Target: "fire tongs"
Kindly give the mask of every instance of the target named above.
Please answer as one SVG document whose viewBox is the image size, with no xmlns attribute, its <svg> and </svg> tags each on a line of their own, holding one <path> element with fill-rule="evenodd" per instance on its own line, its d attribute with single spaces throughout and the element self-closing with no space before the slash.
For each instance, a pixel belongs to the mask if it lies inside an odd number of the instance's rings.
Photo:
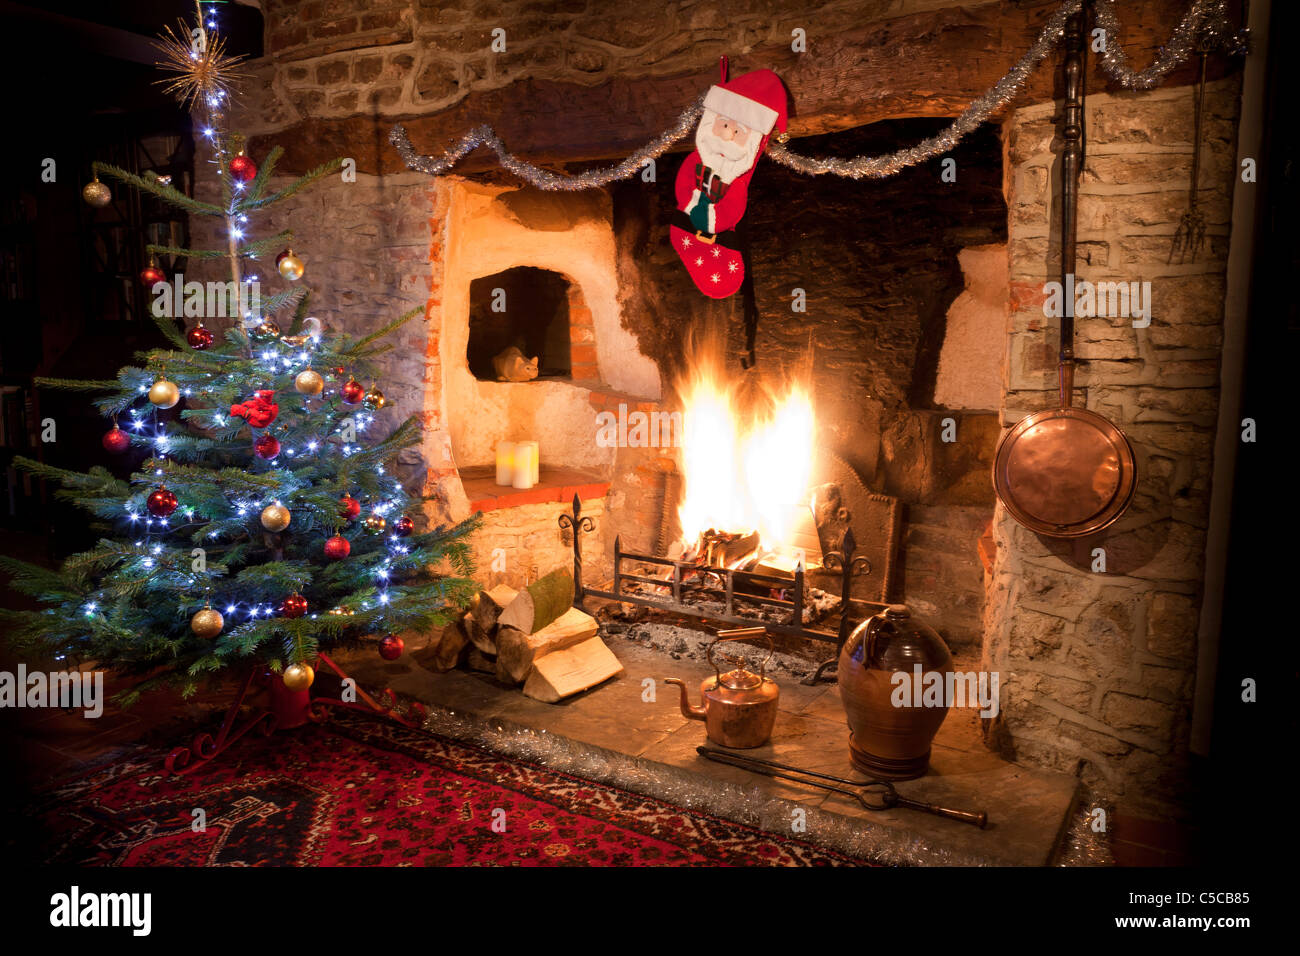
<svg viewBox="0 0 1300 956">
<path fill-rule="evenodd" d="M 853 797 L 868 811 L 882 811 L 895 808 L 904 808 L 922 811 L 984 828 L 987 822 L 987 813 L 956 810 L 907 798 L 898 794 L 892 783 L 882 780 L 855 781 L 700 745 L 696 752 L 708 759 L 773 777 L 788 779 L 798 783 Z M 845 786 L 836 786 L 820 781 L 831 781 Z"/>
</svg>

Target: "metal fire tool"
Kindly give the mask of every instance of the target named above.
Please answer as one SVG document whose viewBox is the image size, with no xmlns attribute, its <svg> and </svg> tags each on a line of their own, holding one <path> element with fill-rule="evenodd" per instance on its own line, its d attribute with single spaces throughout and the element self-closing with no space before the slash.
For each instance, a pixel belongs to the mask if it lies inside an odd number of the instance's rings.
<svg viewBox="0 0 1300 956">
<path fill-rule="evenodd" d="M 868 811 L 881 811 L 896 808 L 912 809 L 971 824 L 983 829 L 987 823 L 987 813 L 983 811 L 975 812 L 951 809 L 901 796 L 890 782 L 881 780 L 856 781 L 699 745 L 696 752 L 708 759 L 773 777 L 788 779 L 798 783 L 853 797 Z M 832 786 L 819 780 L 832 781 L 846 786 Z"/>
</svg>

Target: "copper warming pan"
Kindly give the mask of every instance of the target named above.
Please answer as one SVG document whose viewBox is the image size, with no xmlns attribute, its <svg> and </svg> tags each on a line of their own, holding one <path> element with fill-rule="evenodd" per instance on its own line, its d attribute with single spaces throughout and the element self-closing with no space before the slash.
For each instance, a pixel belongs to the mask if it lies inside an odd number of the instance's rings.
<svg viewBox="0 0 1300 956">
<path fill-rule="evenodd" d="M 1082 14 L 1076 14 L 1066 23 L 1064 77 L 1065 102 L 1062 167 L 1061 242 L 1062 291 L 1065 302 L 1061 324 L 1061 348 L 1058 369 L 1059 407 L 1032 414 L 1015 425 L 1000 441 L 994 460 L 993 480 L 996 493 L 1013 519 L 1032 531 L 1052 537 L 1073 538 L 1096 533 L 1116 521 L 1132 501 L 1137 478 L 1134 452 L 1124 433 L 1106 418 L 1086 409 L 1072 407 L 1074 366 L 1073 341 L 1073 288 L 1078 178 L 1083 156 L 1083 41 Z"/>
</svg>

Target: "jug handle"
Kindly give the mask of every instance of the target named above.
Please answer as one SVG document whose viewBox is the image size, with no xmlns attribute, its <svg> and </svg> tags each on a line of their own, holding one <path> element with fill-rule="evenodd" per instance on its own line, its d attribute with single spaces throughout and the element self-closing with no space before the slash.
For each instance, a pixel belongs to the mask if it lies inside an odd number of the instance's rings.
<svg viewBox="0 0 1300 956">
<path fill-rule="evenodd" d="M 843 652 L 852 657 L 856 648 L 860 644 L 862 648 L 863 655 L 862 659 L 864 663 L 870 659 L 880 623 L 876 615 L 873 615 L 865 621 L 866 627 L 862 628 L 859 639 L 857 629 L 844 643 Z"/>
<path fill-rule="evenodd" d="M 774 642 L 764 627 L 748 627 L 717 631 L 714 640 L 708 646 L 706 654 L 707 661 L 715 667 L 715 672 L 719 685 L 721 680 L 720 667 L 713 657 L 715 647 L 718 643 L 741 640 L 748 637 L 761 636 L 767 641 L 769 653 L 760 664 L 759 677 L 765 681 L 765 668 L 774 653 Z M 723 654 L 724 658 L 739 666 L 744 666 L 745 660 Z"/>
</svg>

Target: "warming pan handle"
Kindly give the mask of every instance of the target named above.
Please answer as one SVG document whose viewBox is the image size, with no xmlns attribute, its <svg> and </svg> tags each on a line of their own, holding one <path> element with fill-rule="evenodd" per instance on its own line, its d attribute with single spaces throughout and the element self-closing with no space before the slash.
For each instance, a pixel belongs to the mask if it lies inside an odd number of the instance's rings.
<svg viewBox="0 0 1300 956">
<path fill-rule="evenodd" d="M 1058 367 L 1058 380 L 1060 408 L 1067 409 L 1072 407 L 1074 370 L 1074 361 L 1072 357 L 1062 359 Z"/>
</svg>

